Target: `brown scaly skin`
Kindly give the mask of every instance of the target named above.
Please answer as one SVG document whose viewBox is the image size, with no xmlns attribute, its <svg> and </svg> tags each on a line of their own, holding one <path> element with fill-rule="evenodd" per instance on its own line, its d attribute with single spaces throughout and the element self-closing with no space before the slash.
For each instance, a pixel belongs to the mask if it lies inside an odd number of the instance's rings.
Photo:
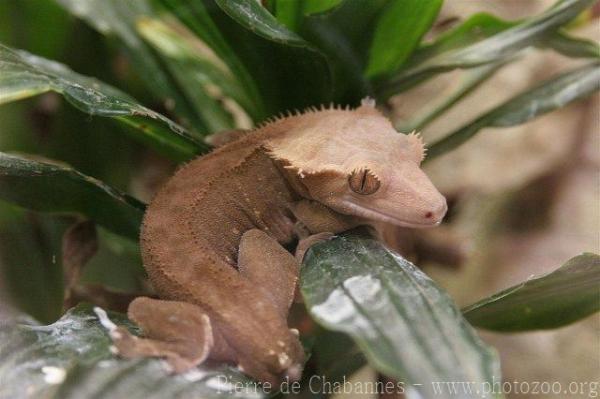
<svg viewBox="0 0 600 399">
<path fill-rule="evenodd" d="M 446 212 L 446 202 L 418 167 L 425 153 L 419 136 L 398 134 L 387 119 L 368 100 L 360 107 L 353 110 L 332 109 L 314 110 L 272 121 L 251 132 L 231 134 L 232 141 L 181 168 L 158 193 L 146 212 L 141 238 L 143 263 L 161 300 L 139 297 L 129 307 L 129 316 L 143 328 L 146 338 L 134 337 L 121 328 L 113 338 L 120 353 L 126 357 L 145 356 L 165 357 L 176 372 L 186 371 L 209 358 L 238 365 L 244 372 L 260 381 L 276 384 L 285 378 L 299 379 L 305 355 L 296 334 L 288 328 L 286 318 L 294 296 L 301 257 L 308 246 L 325 233 L 338 233 L 358 225 L 380 222 L 412 227 L 425 227 L 438 225 Z M 282 247 L 299 239 L 296 258 Z"/>
</svg>

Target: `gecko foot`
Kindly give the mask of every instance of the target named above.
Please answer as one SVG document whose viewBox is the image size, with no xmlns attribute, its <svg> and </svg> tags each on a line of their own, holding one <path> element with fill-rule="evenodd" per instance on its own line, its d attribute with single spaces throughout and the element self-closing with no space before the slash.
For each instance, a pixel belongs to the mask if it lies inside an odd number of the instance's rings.
<svg viewBox="0 0 600 399">
<path fill-rule="evenodd" d="M 335 236 L 332 232 L 323 232 L 322 233 L 318 233 L 307 237 L 300 240 L 296 248 L 295 255 L 296 260 L 301 263 L 303 259 L 306 252 L 311 246 L 320 242 L 329 240 Z"/>
<path fill-rule="evenodd" d="M 195 305 L 182 302 L 158 300 L 145 297 L 135 298 L 129 307 L 128 314 L 129 318 L 141 327 L 145 337 L 138 337 L 132 334 L 124 327 L 118 327 L 110 334 L 119 355 L 126 358 L 149 357 L 157 357 L 164 358 L 172 368 L 173 372 L 180 373 L 188 370 L 200 364 L 206 360 L 214 346 L 214 339 L 210 320 L 207 314 Z"/>
</svg>

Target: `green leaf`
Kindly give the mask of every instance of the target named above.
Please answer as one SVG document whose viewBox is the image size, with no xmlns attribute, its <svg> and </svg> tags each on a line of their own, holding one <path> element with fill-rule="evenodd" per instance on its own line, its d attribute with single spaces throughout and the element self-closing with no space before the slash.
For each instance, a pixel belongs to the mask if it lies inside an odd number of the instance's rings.
<svg viewBox="0 0 600 399">
<path fill-rule="evenodd" d="M 278 21 L 294 32 L 298 32 L 304 21 L 304 17 L 330 12 L 343 3 L 344 0 L 272 0 L 266 2 L 265 7 L 276 17 Z"/>
<path fill-rule="evenodd" d="M 0 200 L 0 266 L 0 277 L 3 287 L 2 298 L 21 310 L 43 322 L 53 322 L 61 315 L 64 295 L 62 265 L 62 259 L 57 254 L 57 248 L 61 248 L 61 238 L 71 221 L 49 215 L 31 213 Z"/>
<path fill-rule="evenodd" d="M 464 315 L 473 325 L 490 330 L 505 332 L 515 332 L 557 328 L 575 322 L 600 310 L 600 256 L 592 253 L 585 253 L 571 259 L 557 270 L 543 276 L 532 279 L 502 291 L 488 298 L 482 300 L 464 309 Z"/>
<path fill-rule="evenodd" d="M 563 32 L 554 32 L 545 42 L 546 46 L 566 56 L 574 58 L 600 58 L 600 45 L 596 42 L 585 39 L 570 36 Z"/>
<path fill-rule="evenodd" d="M 181 127 L 167 118 L 139 104 L 135 100 L 118 90 L 95 79 L 78 74 L 61 64 L 18 50 L 14 50 L 0 44 L 0 104 L 26 98 L 50 91 L 62 94 L 68 102 L 80 110 L 91 115 L 115 118 L 119 121 L 134 128 L 135 138 L 145 142 L 179 160 L 189 159 L 202 150 L 207 150 L 208 146 L 193 138 Z"/>
<path fill-rule="evenodd" d="M 342 333 L 327 330 L 323 330 L 317 337 L 313 349 L 313 355 L 317 360 L 316 365 L 319 376 L 324 376 L 324 381 L 335 383 L 333 381 L 342 382 L 366 364 L 366 359 L 361 351 L 350 337 Z"/>
<path fill-rule="evenodd" d="M 125 360 L 116 358 L 110 351 L 111 342 L 106 331 L 88 305 L 80 305 L 67 313 L 55 323 L 47 326 L 39 326 L 30 322 L 13 325 L 4 325 L 0 328 L 0 398 L 36 397 L 51 397 L 64 399 L 77 398 L 105 398 L 158 399 L 175 397 L 180 398 L 246 398 L 259 399 L 267 396 L 248 379 L 232 368 L 218 367 L 204 367 L 182 375 L 170 375 L 159 360 Z M 108 313 L 113 322 L 122 325 L 131 325 L 123 315 Z"/>
<path fill-rule="evenodd" d="M 303 15 L 303 0 L 277 0 L 273 2 L 274 4 L 274 15 L 279 22 L 292 31 L 297 32 L 301 23 Z"/>
<path fill-rule="evenodd" d="M 57 0 L 65 7 L 104 34 L 115 35 L 121 39 L 131 54 L 135 64 L 141 72 L 147 72 L 154 79 L 146 79 L 151 90 L 160 96 L 163 100 L 170 99 L 174 101 L 176 112 L 182 116 L 194 136 L 203 136 L 209 133 L 233 128 L 232 117 L 220 104 L 221 99 L 218 92 L 211 89 L 217 87 L 213 81 L 209 87 L 202 73 L 204 69 L 196 69 L 198 65 L 190 65 L 177 57 L 173 58 L 163 52 L 154 52 L 142 39 L 141 35 L 145 33 L 148 39 L 148 25 L 143 33 L 139 31 L 140 21 L 159 18 L 149 0 L 122 1 L 118 0 L 87 0 L 85 7 L 75 0 Z M 165 50 L 160 45 L 158 50 Z M 150 43 L 156 45 L 156 40 Z M 178 21 L 172 21 L 174 25 Z M 150 36 L 156 39 L 156 35 Z"/>
<path fill-rule="evenodd" d="M 143 81 L 151 92 L 161 101 L 174 104 L 176 113 L 182 117 L 192 129 L 193 134 L 199 136 L 207 127 L 201 117 L 193 107 L 176 78 L 164 64 L 164 60 L 156 54 L 152 50 L 137 33 L 135 25 L 138 19 L 143 16 L 154 16 L 154 11 L 148 0 L 133 0 L 129 1 L 115 0 L 88 0 L 84 2 L 77 0 L 54 0 L 60 5 L 74 15 L 82 19 L 99 32 L 105 35 L 115 37 L 120 40 L 139 75 L 143 76 Z"/>
<path fill-rule="evenodd" d="M 365 73 L 370 78 L 388 74 L 397 70 L 408 58 L 413 51 L 417 47 L 423 36 L 430 28 L 438 14 L 443 0 L 404 0 L 390 2 L 383 11 L 377 23 L 369 54 L 369 61 Z"/>
<path fill-rule="evenodd" d="M 461 145 L 482 129 L 488 127 L 508 127 L 524 123 L 536 117 L 562 107 L 573 101 L 583 98 L 600 89 L 600 63 L 592 63 L 550 79 L 533 88 L 514 97 L 429 146 L 427 160 L 430 160 L 447 152 Z"/>
<path fill-rule="evenodd" d="M 345 0 L 303 0 L 303 11 L 304 15 L 308 15 L 319 14 L 327 12 L 330 12 L 341 5 Z M 293 0 L 287 0 L 290 1 L 295 1 Z"/>
<path fill-rule="evenodd" d="M 401 124 L 397 124 L 396 129 L 402 132 L 410 132 L 422 129 L 446 111 L 471 93 L 489 78 L 494 75 L 497 70 L 506 63 L 499 63 L 497 64 L 484 65 L 464 72 L 455 84 L 451 93 L 434 102 L 409 121 Z"/>
<path fill-rule="evenodd" d="M 244 114 L 244 109 L 240 107 L 240 103 L 248 109 L 253 110 L 251 102 L 246 96 L 241 86 L 226 64 L 204 43 L 197 38 L 176 20 L 141 17 L 137 23 L 137 30 L 154 48 L 168 60 L 168 67 L 185 92 L 190 102 L 202 117 L 208 128 L 208 132 L 216 132 L 240 126 L 235 124 L 232 114 Z"/>
<path fill-rule="evenodd" d="M 74 31 L 68 15 L 58 5 L 51 1 L 27 0 L 18 2 L 0 2 L 0 42 L 10 42 L 14 47 L 26 48 L 30 51 L 48 58 L 56 58 L 65 54 L 65 45 Z M 34 34 L 35 30 L 44 27 L 44 34 Z M 31 32 L 31 34 L 22 34 L 25 32 Z"/>
<path fill-rule="evenodd" d="M 212 2 L 177 0 L 157 0 L 161 5 L 189 28 L 195 35 L 197 40 L 201 41 L 217 55 L 229 68 L 248 98 L 248 103 L 241 103 L 245 109 L 254 121 L 261 121 L 269 116 L 266 112 L 264 103 L 254 77 L 225 38 L 211 17 L 217 10 L 217 6 Z"/>
<path fill-rule="evenodd" d="M 270 114 L 275 114 L 292 109 L 301 109 L 309 106 L 330 102 L 332 98 L 332 86 L 330 66 L 326 57 L 312 45 L 277 21 L 268 11 L 257 2 L 240 0 L 214 0 L 223 13 L 211 9 L 211 16 L 216 23 L 230 45 L 244 62 L 254 79 Z"/>
<path fill-rule="evenodd" d="M 432 42 L 423 44 L 414 52 L 409 61 L 408 66 L 412 67 L 442 53 L 470 45 L 518 25 L 524 21 L 506 21 L 487 13 L 478 13 L 473 15 L 456 27 L 442 34 Z M 599 46 L 596 42 L 570 36 L 564 31 L 555 31 L 546 35 L 535 45 L 542 48 L 547 47 L 570 57 L 595 58 L 599 57 Z"/>
<path fill-rule="evenodd" d="M 583 10 L 593 4 L 594 0 L 563 0 L 539 15 L 509 28 L 503 29 L 504 21 L 493 21 L 493 17 L 488 16 L 480 17 L 487 19 L 486 24 L 491 24 L 490 31 L 501 30 L 500 32 L 482 40 L 472 43 L 474 28 L 481 22 L 474 21 L 464 31 L 457 30 L 460 34 L 449 34 L 435 50 L 429 49 L 431 56 L 412 63 L 389 80 L 383 81 L 378 85 L 378 92 L 381 97 L 387 98 L 399 91 L 409 88 L 436 74 L 458 68 L 470 68 L 485 64 L 492 63 L 508 59 L 526 47 L 539 45 L 549 35 L 578 15 Z M 468 45 L 456 48 L 464 40 Z M 440 52 L 440 48 L 450 50 Z"/>
<path fill-rule="evenodd" d="M 328 13 L 315 15 L 305 18 L 301 33 L 309 41 L 319 48 L 328 58 L 333 77 L 333 98 L 336 103 L 343 104 L 358 105 L 361 99 L 368 95 L 374 96 L 371 84 L 364 74 L 370 46 L 376 21 L 389 0 L 346 0 Z"/>
<path fill-rule="evenodd" d="M 448 296 L 424 274 L 410 263 L 373 240 L 351 236 L 334 238 L 330 241 L 313 246 L 306 255 L 301 274 L 301 290 L 308 309 L 315 320 L 328 329 L 346 333 L 354 339 L 375 368 L 384 374 L 402 381 L 425 397 L 434 397 L 431 381 L 471 381 L 478 383 L 500 378 L 499 364 L 494 352 L 484 345 Z"/>
<path fill-rule="evenodd" d="M 26 208 L 42 212 L 73 213 L 83 214 L 101 225 L 114 232 L 137 240 L 144 209 L 144 205 L 135 199 L 124 194 L 91 177 L 82 174 L 69 167 L 55 164 L 27 159 L 0 152 L 0 198 Z"/>
<path fill-rule="evenodd" d="M 235 0 L 231 1 L 216 0 L 216 2 L 229 16 L 245 28 L 270 41 L 279 42 L 290 46 L 311 47 L 304 40 L 281 24 L 263 7 L 259 3 L 253 2 L 247 2 Z"/>
<path fill-rule="evenodd" d="M 310 44 L 276 20 L 274 16 L 257 2 L 237 0 L 228 1 L 208 0 L 193 2 L 178 0 L 159 0 L 162 4 L 182 21 L 224 61 L 239 80 L 257 111 L 247 110 L 256 123 L 270 116 L 292 109 L 300 109 L 313 105 L 330 102 L 332 98 L 331 72 L 326 57 Z"/>
<path fill-rule="evenodd" d="M 416 51 L 412 55 L 407 67 L 412 67 L 416 64 L 421 63 L 428 59 L 448 51 L 467 46 L 497 34 L 519 24 L 519 21 L 505 21 L 491 14 L 485 13 L 477 13 L 472 15 L 459 25 L 441 34 L 431 42 L 427 43 L 422 43 Z"/>
</svg>

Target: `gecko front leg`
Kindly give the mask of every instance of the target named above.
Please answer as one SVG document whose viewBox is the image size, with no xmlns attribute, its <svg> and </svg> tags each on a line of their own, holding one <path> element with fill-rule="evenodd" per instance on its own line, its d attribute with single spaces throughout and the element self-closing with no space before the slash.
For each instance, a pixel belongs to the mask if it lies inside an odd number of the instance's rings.
<svg viewBox="0 0 600 399">
<path fill-rule="evenodd" d="M 273 238 L 259 229 L 252 229 L 243 234 L 239 247 L 238 268 L 242 275 L 254 283 L 259 290 L 280 310 L 281 314 L 285 318 L 291 305 L 299 273 L 299 264 L 290 253 Z"/>
<path fill-rule="evenodd" d="M 311 246 L 319 242 L 327 240 L 336 234 L 350 229 L 360 224 L 356 218 L 340 214 L 316 201 L 306 200 L 302 200 L 295 203 L 292 208 L 292 212 L 298 221 L 296 228 L 299 240 L 295 253 L 296 260 L 301 263 L 305 253 Z"/>
</svg>

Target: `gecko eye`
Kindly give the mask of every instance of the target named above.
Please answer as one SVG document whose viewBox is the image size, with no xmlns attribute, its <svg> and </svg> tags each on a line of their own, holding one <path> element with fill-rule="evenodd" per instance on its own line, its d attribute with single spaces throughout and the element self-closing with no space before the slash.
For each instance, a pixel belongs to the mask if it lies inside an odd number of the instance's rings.
<svg viewBox="0 0 600 399">
<path fill-rule="evenodd" d="M 348 179 L 348 183 L 350 187 L 355 193 L 363 195 L 367 195 L 375 193 L 379 189 L 380 185 L 380 181 L 370 170 L 366 169 L 359 169 L 361 170 L 356 170 L 349 175 Z"/>
</svg>

